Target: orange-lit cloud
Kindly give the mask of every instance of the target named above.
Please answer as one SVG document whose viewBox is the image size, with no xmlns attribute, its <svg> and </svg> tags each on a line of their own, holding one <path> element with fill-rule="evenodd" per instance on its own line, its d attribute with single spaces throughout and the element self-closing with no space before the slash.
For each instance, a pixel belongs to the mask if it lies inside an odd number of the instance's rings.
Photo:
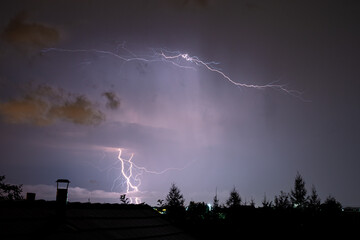
<svg viewBox="0 0 360 240">
<path fill-rule="evenodd" d="M 42 23 L 30 22 L 27 19 L 27 15 L 24 11 L 10 21 L 2 33 L 2 38 L 7 42 L 23 50 L 30 51 L 38 50 L 45 47 L 52 46 L 60 40 L 60 33 L 56 28 L 46 25 Z"/>
<path fill-rule="evenodd" d="M 86 97 L 82 96 L 77 96 L 74 100 L 66 101 L 63 105 L 57 106 L 52 106 L 48 113 L 51 119 L 61 119 L 65 120 L 70 121 L 77 124 L 96 125 L 103 121 L 105 118 L 104 114 L 99 110 L 95 109 L 93 105 Z"/>
<path fill-rule="evenodd" d="M 40 85 L 35 89 L 30 91 L 23 97 L 18 99 L 14 99 L 4 102 L 0 102 L 0 114 L 5 122 L 16 124 L 22 124 L 27 123 L 37 125 L 49 125 L 53 123 L 57 120 L 69 121 L 77 124 L 92 125 L 96 125 L 100 123 L 105 119 L 105 115 L 101 111 L 97 109 L 94 103 L 93 103 L 84 96 L 67 93 L 62 89 L 53 88 L 47 85 Z"/>
<path fill-rule="evenodd" d="M 4 102 L 0 103 L 0 113 L 3 117 L 6 122 L 11 123 L 19 124 L 26 123 L 31 123 L 37 125 L 49 125 L 52 121 L 47 117 L 47 112 L 49 108 L 49 104 L 41 99 L 36 99 L 29 97 L 25 97 L 27 98 L 17 100 L 13 100 L 8 102 Z"/>
</svg>

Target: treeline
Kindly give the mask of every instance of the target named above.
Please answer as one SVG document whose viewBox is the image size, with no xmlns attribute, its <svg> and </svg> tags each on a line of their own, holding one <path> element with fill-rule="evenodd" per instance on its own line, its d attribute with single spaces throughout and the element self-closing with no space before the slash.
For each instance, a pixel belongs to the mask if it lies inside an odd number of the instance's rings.
<svg viewBox="0 0 360 240">
<path fill-rule="evenodd" d="M 23 200 L 22 191 L 22 185 L 14 185 L 6 183 L 5 182 L 6 176 L 4 175 L 0 175 L 0 201 L 3 200 L 11 200 L 9 201 L 16 200 Z"/>
<path fill-rule="evenodd" d="M 309 194 L 305 186 L 305 182 L 300 174 L 297 173 L 293 187 L 289 193 L 282 191 L 271 200 L 264 196 L 261 207 L 255 207 L 255 202 L 253 198 L 249 203 L 243 201 L 240 195 L 234 187 L 230 193 L 228 198 L 224 204 L 220 203 L 217 195 L 214 196 L 211 209 L 205 202 L 195 202 L 191 201 L 189 205 L 185 206 L 185 200 L 179 188 L 173 183 L 165 200 L 158 200 L 158 205 L 155 209 L 164 215 L 171 222 L 183 228 L 199 238 L 212 237 L 224 238 L 238 236 L 244 234 L 250 234 L 254 237 L 258 236 L 269 236 L 280 237 L 287 232 L 297 233 L 296 237 L 314 237 L 315 235 L 322 236 L 336 234 L 348 234 L 360 228 L 360 212 L 344 212 L 341 203 L 332 196 L 328 196 L 322 203 L 313 185 Z"/>
</svg>

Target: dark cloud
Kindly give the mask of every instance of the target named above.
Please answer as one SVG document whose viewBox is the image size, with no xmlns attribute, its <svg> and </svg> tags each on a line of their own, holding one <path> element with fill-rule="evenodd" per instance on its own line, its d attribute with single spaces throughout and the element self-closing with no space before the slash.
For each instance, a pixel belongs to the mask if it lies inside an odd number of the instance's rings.
<svg viewBox="0 0 360 240">
<path fill-rule="evenodd" d="M 65 101 L 64 105 L 58 106 L 53 106 L 49 111 L 49 115 L 51 119 L 56 119 L 56 118 L 72 122 L 78 124 L 93 125 L 97 125 L 105 119 L 104 114 L 100 110 L 96 110 L 91 102 L 84 96 L 78 96 L 74 99 Z"/>
<path fill-rule="evenodd" d="M 60 40 L 60 33 L 56 28 L 40 23 L 29 22 L 27 19 L 28 17 L 26 12 L 22 12 L 10 21 L 4 30 L 2 34 L 2 39 L 11 44 L 23 50 L 28 51 L 32 51 L 40 49 L 45 47 L 52 46 Z"/>
<path fill-rule="evenodd" d="M 169 6 L 167 7 L 174 8 L 180 10 L 188 10 L 201 9 L 205 9 L 210 5 L 208 0 L 175 0 L 173 1 L 160 1 L 162 7 L 165 6 Z"/>
<path fill-rule="evenodd" d="M 49 109 L 49 104 L 43 100 L 30 97 L 26 97 L 18 100 L 13 100 L 6 102 L 0 102 L 0 113 L 3 117 L 6 122 L 11 123 L 17 124 L 26 123 L 31 123 L 37 125 L 47 125 L 51 123 L 51 120 L 47 117 L 48 107 Z"/>
<path fill-rule="evenodd" d="M 183 3 L 184 7 L 185 6 L 193 4 L 201 7 L 206 7 L 208 4 L 208 0 L 184 0 Z"/>
<path fill-rule="evenodd" d="M 29 90 L 24 97 L 3 102 L 0 102 L 0 114 L 6 122 L 16 124 L 30 123 L 36 125 L 50 125 L 56 120 L 62 120 L 72 122 L 77 124 L 92 125 L 96 125 L 102 122 L 105 118 L 104 114 L 96 108 L 95 104 L 82 95 L 78 95 L 71 93 L 69 93 L 62 89 L 56 88 L 46 85 L 38 85 L 36 89 Z"/>
<path fill-rule="evenodd" d="M 108 91 L 110 92 L 105 92 L 104 91 L 103 96 L 105 96 L 107 100 L 106 106 L 111 109 L 114 110 L 118 109 L 118 108 L 120 105 L 120 100 L 114 92 Z"/>
</svg>

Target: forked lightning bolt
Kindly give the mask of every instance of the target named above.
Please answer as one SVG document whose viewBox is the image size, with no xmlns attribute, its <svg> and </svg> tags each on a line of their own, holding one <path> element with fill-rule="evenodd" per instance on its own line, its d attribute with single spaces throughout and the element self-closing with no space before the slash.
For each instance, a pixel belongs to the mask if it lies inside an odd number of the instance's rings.
<svg viewBox="0 0 360 240">
<path fill-rule="evenodd" d="M 303 101 L 307 101 L 302 98 L 302 93 L 299 91 L 286 88 L 286 85 L 282 84 L 275 84 L 276 81 L 263 85 L 248 84 L 236 81 L 227 74 L 220 70 L 215 67 L 216 62 L 205 62 L 199 58 L 195 56 L 191 56 L 186 53 L 177 52 L 173 52 L 162 49 L 157 50 L 153 48 L 153 54 L 145 56 L 138 56 L 121 45 L 123 47 L 119 48 L 131 56 L 122 55 L 111 51 L 100 50 L 96 49 L 73 49 L 51 48 L 43 49 L 41 53 L 45 53 L 53 51 L 59 52 L 78 53 L 94 53 L 108 55 L 113 57 L 119 59 L 124 62 L 131 62 L 135 61 L 144 62 L 162 62 L 169 63 L 175 66 L 180 68 L 196 70 L 196 66 L 201 66 L 210 71 L 219 74 L 221 77 L 223 79 L 238 87 L 260 89 L 275 89 L 290 95 Z"/>
<path fill-rule="evenodd" d="M 119 149 L 118 160 L 120 161 L 121 165 L 121 175 L 118 175 L 120 176 L 113 181 L 112 191 L 115 186 L 117 180 L 122 177 L 125 179 L 126 189 L 126 194 L 132 193 L 136 193 L 139 191 L 138 187 L 142 184 L 138 176 L 140 174 L 136 174 L 134 178 L 133 173 L 133 166 L 132 159 L 134 155 L 132 153 L 129 159 L 125 159 L 121 157 L 122 153 L 122 149 Z M 135 203 L 138 205 L 139 201 L 138 197 L 135 197 Z M 130 197 L 131 203 L 133 203 L 132 197 L 131 199 Z M 125 164 L 127 165 L 129 166 L 125 166 Z"/>
<path fill-rule="evenodd" d="M 199 58 L 195 56 L 191 57 L 186 53 L 180 53 L 173 55 L 167 55 L 163 52 L 162 51 L 160 55 L 165 59 L 168 60 L 173 60 L 181 58 L 189 62 L 193 63 L 197 65 L 200 65 L 213 72 L 215 72 L 221 75 L 221 76 L 232 84 L 236 86 L 248 88 L 262 89 L 269 88 L 280 90 L 290 95 L 298 98 L 302 100 L 303 100 L 301 97 L 302 93 L 296 90 L 291 90 L 286 88 L 285 85 L 280 85 L 272 83 L 262 85 L 244 84 L 246 83 L 237 82 L 232 79 L 222 71 L 217 69 L 211 65 L 215 64 L 213 62 L 209 63 L 207 63 L 199 59 Z M 178 66 L 182 67 L 181 65 L 177 64 Z"/>
<path fill-rule="evenodd" d="M 187 165 L 182 168 L 167 168 L 161 171 L 152 171 L 147 169 L 147 168 L 136 165 L 132 160 L 134 156 L 133 152 L 128 159 L 122 158 L 122 150 L 120 147 L 117 152 L 119 152 L 117 158 L 119 161 L 121 166 L 120 171 L 121 169 L 121 174 L 113 181 L 112 190 L 118 185 L 117 182 L 123 180 L 126 185 L 126 189 L 125 194 L 130 195 L 130 202 L 137 204 L 141 203 L 141 200 L 139 196 L 136 196 L 140 193 L 139 188 L 141 184 L 141 177 L 144 173 L 155 174 L 162 174 L 168 171 L 173 170 L 181 170 L 186 169 Z M 131 197 L 134 195 L 136 197 Z"/>
</svg>

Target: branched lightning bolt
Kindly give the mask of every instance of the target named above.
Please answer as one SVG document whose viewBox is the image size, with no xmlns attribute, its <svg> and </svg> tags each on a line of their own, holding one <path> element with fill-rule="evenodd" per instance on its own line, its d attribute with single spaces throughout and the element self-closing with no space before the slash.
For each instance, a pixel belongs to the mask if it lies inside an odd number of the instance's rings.
<svg viewBox="0 0 360 240">
<path fill-rule="evenodd" d="M 181 170 L 186 169 L 187 165 L 182 168 L 167 168 L 161 171 L 153 171 L 141 166 L 136 165 L 132 160 L 134 156 L 133 152 L 128 159 L 122 158 L 122 151 L 123 151 L 120 147 L 117 152 L 119 152 L 117 158 L 121 166 L 120 169 L 120 174 L 113 182 L 111 190 L 113 191 L 116 186 L 119 185 L 117 182 L 123 180 L 124 182 L 120 183 L 126 185 L 126 189 L 125 194 L 136 195 L 140 192 L 139 188 L 141 185 L 141 177 L 144 173 L 155 174 L 159 175 L 171 170 Z M 130 197 L 130 202 L 137 204 L 141 203 L 140 197 L 136 196 L 134 197 Z"/>
<path fill-rule="evenodd" d="M 132 159 L 134 155 L 132 153 L 129 159 L 125 159 L 121 157 L 122 153 L 122 149 L 119 149 L 118 160 L 120 161 L 121 165 L 121 173 L 118 178 L 115 179 L 113 183 L 112 190 L 114 189 L 116 183 L 120 178 L 124 178 L 126 186 L 126 194 L 133 193 L 135 193 L 139 191 L 138 187 L 141 185 L 141 181 L 138 178 L 138 174 L 136 174 L 134 178 L 133 175 L 133 166 Z M 139 203 L 137 202 L 139 201 L 137 197 L 135 197 L 135 203 Z M 132 197 L 131 199 L 130 197 L 131 203 L 133 203 Z M 124 165 L 126 164 L 127 166 Z"/>
<path fill-rule="evenodd" d="M 210 71 L 218 74 L 224 79 L 234 85 L 238 87 L 260 89 L 266 89 L 268 88 L 278 90 L 303 101 L 307 101 L 302 98 L 302 92 L 295 90 L 289 89 L 283 84 L 276 84 L 275 85 L 276 81 L 263 85 L 247 84 L 247 83 L 238 82 L 222 71 L 214 66 L 220 64 L 216 62 L 205 62 L 199 58 L 195 56 L 191 56 L 186 53 L 177 52 L 173 52 L 162 49 L 157 50 L 152 48 L 153 53 L 152 55 L 144 56 L 138 56 L 129 50 L 124 47 L 124 43 L 118 47 L 118 52 L 120 48 L 121 49 L 131 55 L 129 56 L 122 55 L 111 51 L 100 50 L 96 49 L 73 49 L 51 48 L 44 49 L 40 52 L 45 53 L 53 51 L 61 52 L 76 53 L 88 53 L 90 52 L 100 54 L 108 55 L 126 62 L 138 61 L 141 62 L 163 62 L 168 63 L 180 68 L 196 70 L 196 66 L 201 66 Z M 194 64 L 195 66 L 191 65 Z"/>
<path fill-rule="evenodd" d="M 183 59 L 188 62 L 193 63 L 198 66 L 202 66 L 211 71 L 220 74 L 221 76 L 232 84 L 239 87 L 251 88 L 260 89 L 270 88 L 280 90 L 290 95 L 298 98 L 302 100 L 305 100 L 301 98 L 302 93 L 299 91 L 295 90 L 287 89 L 285 85 L 281 85 L 273 83 L 262 85 L 247 84 L 235 81 L 227 75 L 222 71 L 212 66 L 215 64 L 219 64 L 217 63 L 211 62 L 207 63 L 201 60 L 197 57 L 195 56 L 191 56 L 186 53 L 178 53 L 174 55 L 166 55 L 163 51 L 159 54 L 165 59 L 168 60 L 176 65 L 180 67 L 186 67 L 172 61 L 178 59 Z"/>
</svg>

